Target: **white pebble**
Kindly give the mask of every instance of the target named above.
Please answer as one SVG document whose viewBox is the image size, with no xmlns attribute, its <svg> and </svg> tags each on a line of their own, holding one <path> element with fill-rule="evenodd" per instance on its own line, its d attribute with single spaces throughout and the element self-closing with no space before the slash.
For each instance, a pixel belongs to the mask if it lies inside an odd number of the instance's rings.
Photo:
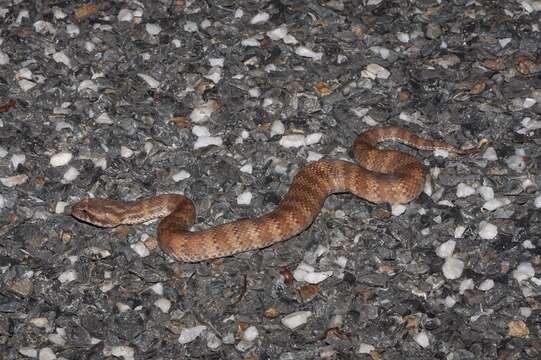
<svg viewBox="0 0 541 360">
<path fill-rule="evenodd" d="M 198 138 L 196 142 L 194 144 L 194 149 L 204 148 L 205 147 L 213 145 L 217 146 L 221 146 L 223 142 L 222 138 L 221 137 L 203 136 Z"/>
<path fill-rule="evenodd" d="M 62 283 L 67 283 L 73 281 L 77 279 L 77 273 L 73 270 L 69 270 L 64 272 L 59 275 L 58 280 Z"/>
<path fill-rule="evenodd" d="M 55 209 L 55 213 L 58 214 L 63 214 L 65 209 L 65 208 L 68 204 L 67 202 L 59 201 L 56 204 Z"/>
<path fill-rule="evenodd" d="M 498 160 L 498 157 L 496 152 L 494 148 L 492 147 L 488 147 L 485 151 L 483 155 L 483 158 L 489 161 L 494 161 Z"/>
<path fill-rule="evenodd" d="M 237 196 L 237 204 L 242 205 L 248 205 L 251 203 L 252 197 L 252 193 L 248 191 L 246 192 L 244 192 Z"/>
<path fill-rule="evenodd" d="M 461 238 L 463 235 L 466 229 L 466 227 L 462 225 L 457 225 L 454 232 L 454 237 L 457 238 Z"/>
<path fill-rule="evenodd" d="M 261 12 L 257 14 L 250 20 L 250 24 L 255 25 L 262 24 L 266 22 L 270 19 L 270 14 L 266 12 Z"/>
<path fill-rule="evenodd" d="M 259 88 L 255 87 L 248 90 L 248 93 L 250 97 L 255 98 L 259 97 L 261 94 L 261 92 Z"/>
<path fill-rule="evenodd" d="M 520 315 L 527 318 L 528 317 L 532 315 L 532 308 L 528 307 L 520 307 L 519 312 L 520 310 Z"/>
<path fill-rule="evenodd" d="M 13 154 L 10 160 L 12 167 L 12 169 L 16 170 L 18 166 L 24 164 L 24 163 L 26 160 L 26 156 L 23 154 Z"/>
<path fill-rule="evenodd" d="M 214 100 L 209 100 L 209 101 L 199 106 L 195 107 L 189 117 L 193 123 L 200 123 L 209 120 L 213 112 L 217 110 L 219 104 Z"/>
<path fill-rule="evenodd" d="M 194 125 L 192 128 L 192 132 L 195 136 L 199 137 L 206 136 L 210 136 L 210 133 L 208 128 L 204 126 Z"/>
<path fill-rule="evenodd" d="M 437 256 L 438 256 L 442 258 L 446 258 L 451 257 L 455 249 L 456 245 L 456 241 L 454 240 L 449 240 L 439 245 L 436 251 Z"/>
<path fill-rule="evenodd" d="M 321 52 L 315 52 L 308 48 L 303 46 L 300 46 L 295 49 L 295 53 L 300 56 L 310 58 L 317 61 L 322 59 L 323 53 Z"/>
<path fill-rule="evenodd" d="M 463 295 L 466 290 L 471 290 L 475 288 L 474 283 L 472 279 L 470 278 L 462 280 L 459 286 L 459 293 Z"/>
<path fill-rule="evenodd" d="M 58 358 L 51 348 L 47 347 L 43 348 L 39 351 L 39 360 L 54 360 Z"/>
<path fill-rule="evenodd" d="M 120 346 L 115 346 L 111 347 L 110 351 L 112 352 L 109 354 L 115 357 L 122 358 L 125 360 L 133 360 L 135 357 L 135 350 L 132 348 L 128 346 L 122 346 L 118 345 Z"/>
<path fill-rule="evenodd" d="M 517 172 L 521 172 L 525 169 L 526 165 L 525 161 L 523 156 L 515 155 L 511 155 L 513 156 L 508 157 L 505 161 L 509 168 Z"/>
<path fill-rule="evenodd" d="M 270 135 L 272 137 L 276 135 L 280 135 L 284 134 L 285 130 L 285 127 L 282 121 L 278 120 L 275 120 L 272 125 Z"/>
<path fill-rule="evenodd" d="M 522 244 L 523 248 L 528 249 L 534 249 L 537 247 L 529 240 L 525 240 Z M 0 207 L 1 209 L 1 204 Z"/>
<path fill-rule="evenodd" d="M 62 335 L 58 334 L 51 334 L 48 336 L 48 340 L 56 345 L 61 346 L 65 346 L 66 341 L 64 337 Z"/>
<path fill-rule="evenodd" d="M 485 186 L 480 186 L 477 190 L 484 200 L 487 201 L 494 199 L 494 191 L 491 187 Z"/>
<path fill-rule="evenodd" d="M 529 262 L 524 262 L 519 264 L 517 268 L 513 272 L 512 274 L 515 279 L 519 282 L 530 279 L 531 278 L 535 275 L 535 271 L 531 263 Z"/>
<path fill-rule="evenodd" d="M 451 296 L 449 295 L 444 299 L 444 303 L 447 308 L 451 308 L 456 304 L 456 300 Z"/>
<path fill-rule="evenodd" d="M 17 82 L 23 91 L 27 91 L 33 88 L 38 85 L 34 82 L 26 79 L 22 79 Z"/>
<path fill-rule="evenodd" d="M 478 286 L 479 290 L 483 291 L 487 291 L 493 288 L 495 284 L 495 282 L 491 279 L 486 279 Z"/>
<path fill-rule="evenodd" d="M 0 158 L 4 158 L 8 153 L 8 151 L 4 148 L 0 146 Z"/>
<path fill-rule="evenodd" d="M 391 212 L 393 216 L 398 216 L 402 214 L 406 211 L 407 208 L 408 207 L 402 204 L 393 204 L 391 207 Z"/>
<path fill-rule="evenodd" d="M 376 64 L 373 63 L 366 66 L 365 70 L 361 71 L 361 76 L 367 78 L 374 79 L 378 78 L 382 79 L 386 79 L 390 77 L 390 72 L 386 69 L 380 65 Z"/>
<path fill-rule="evenodd" d="M 207 347 L 212 350 L 215 350 L 219 348 L 222 344 L 222 342 L 219 337 L 215 334 L 211 332 L 208 332 L 207 335 Z"/>
<path fill-rule="evenodd" d="M 45 328 L 47 327 L 49 323 L 47 318 L 45 317 L 38 317 L 36 318 L 32 318 L 30 321 L 30 322 L 33 326 L 41 328 Z"/>
<path fill-rule="evenodd" d="M 489 211 L 493 211 L 503 206 L 507 205 L 511 203 L 510 199 L 506 198 L 496 198 L 498 199 L 493 199 L 488 201 L 483 204 L 482 208 Z"/>
<path fill-rule="evenodd" d="M 154 283 L 150 288 L 154 293 L 161 296 L 162 294 L 163 296 L 163 284 L 161 283 Z"/>
<path fill-rule="evenodd" d="M 131 22 L 133 19 L 134 15 L 132 11 L 128 9 L 121 9 L 118 14 L 117 16 L 117 20 L 120 22 Z"/>
<path fill-rule="evenodd" d="M 410 39 L 410 38 L 409 34 L 402 32 L 397 32 L 396 35 L 398 40 L 403 43 L 408 43 Z"/>
<path fill-rule="evenodd" d="M 522 106 L 524 110 L 531 107 L 536 104 L 537 101 L 535 99 L 531 98 L 525 98 Z"/>
<path fill-rule="evenodd" d="M 480 222 L 479 231 L 479 235 L 481 239 L 485 239 L 490 240 L 488 239 L 493 239 L 497 236 L 498 232 L 497 230 L 497 226 L 485 221 Z"/>
<path fill-rule="evenodd" d="M 64 173 L 63 178 L 65 183 L 68 183 L 74 180 L 78 177 L 79 173 L 79 171 L 75 168 L 70 166 L 66 172 Z"/>
<path fill-rule="evenodd" d="M 259 334 L 257 328 L 254 326 L 250 326 L 243 332 L 242 336 L 243 340 L 251 342 L 255 340 L 258 336 Z"/>
<path fill-rule="evenodd" d="M 213 83 L 217 84 L 222 78 L 222 71 L 220 67 L 212 67 L 209 71 L 204 77 L 207 79 L 211 80 Z"/>
<path fill-rule="evenodd" d="M 322 157 L 323 159 L 323 155 L 319 153 L 311 151 L 308 151 L 307 162 L 312 162 L 320 160 Z"/>
<path fill-rule="evenodd" d="M 241 45 L 245 47 L 260 47 L 260 42 L 256 39 L 252 37 L 248 38 L 241 41 Z"/>
<path fill-rule="evenodd" d="M 54 54 L 53 55 L 53 60 L 55 60 L 55 62 L 64 64 L 65 65 L 69 68 L 71 68 L 71 60 L 66 56 L 64 52 L 61 51 Z"/>
<path fill-rule="evenodd" d="M 125 146 L 121 146 L 120 151 L 121 157 L 126 158 L 130 158 L 132 156 L 134 152 L 129 148 Z"/>
<path fill-rule="evenodd" d="M 97 117 L 95 121 L 98 124 L 102 124 L 109 125 L 113 124 L 113 121 L 108 114 L 109 113 L 103 113 Z"/>
<path fill-rule="evenodd" d="M 28 180 L 28 176 L 25 174 L 21 174 L 13 176 L 10 177 L 0 178 L 0 182 L 5 186 L 8 187 L 12 187 L 23 184 Z"/>
<path fill-rule="evenodd" d="M 267 35 L 270 39 L 275 41 L 283 39 L 287 34 L 288 32 L 287 26 L 283 23 L 282 25 L 275 29 L 271 30 L 266 33 Z"/>
<path fill-rule="evenodd" d="M 192 21 L 187 21 L 183 28 L 186 32 L 193 33 L 198 31 L 198 27 L 197 23 L 196 23 Z"/>
<path fill-rule="evenodd" d="M 91 80 L 87 79 L 88 80 L 84 80 L 79 84 L 78 89 L 79 93 L 80 92 L 87 89 L 96 92 L 98 91 L 98 88 L 95 82 Z"/>
<path fill-rule="evenodd" d="M 68 24 L 66 27 L 66 32 L 69 36 L 73 38 L 79 35 L 80 33 L 80 29 L 77 25 L 73 24 Z"/>
<path fill-rule="evenodd" d="M 29 347 L 21 347 L 23 348 L 19 348 L 18 352 L 22 355 L 31 358 L 37 358 L 38 354 L 38 352 L 35 348 Z"/>
<path fill-rule="evenodd" d="M 287 148 L 294 147 L 292 148 L 297 148 L 305 145 L 305 136 L 301 134 L 294 134 L 290 135 L 287 135 L 282 137 L 279 142 L 280 145 Z"/>
<path fill-rule="evenodd" d="M 162 30 L 160 26 L 157 24 L 153 24 L 147 23 L 145 26 L 145 31 L 146 29 L 147 33 L 153 36 L 158 35 L 161 31 Z"/>
<path fill-rule="evenodd" d="M 459 183 L 457 186 L 456 192 L 456 196 L 460 198 L 462 198 L 467 197 L 474 194 L 475 193 L 475 189 L 472 187 L 468 185 L 463 183 Z"/>
<path fill-rule="evenodd" d="M 252 174 L 253 170 L 253 168 L 252 164 L 248 164 L 250 163 L 243 165 L 240 169 L 240 171 L 245 173 Z"/>
<path fill-rule="evenodd" d="M 190 177 L 191 175 L 190 173 L 184 170 L 181 170 L 173 175 L 172 178 L 174 182 L 178 182 L 186 179 Z"/>
<path fill-rule="evenodd" d="M 191 342 L 195 340 L 201 333 L 207 329 L 207 327 L 203 325 L 200 325 L 190 328 L 183 329 L 177 341 L 181 344 L 186 344 Z"/>
<path fill-rule="evenodd" d="M 499 44 L 502 48 L 504 47 L 512 41 L 512 38 L 503 38 L 498 40 Z"/>
<path fill-rule="evenodd" d="M 44 21 L 40 20 L 41 21 L 36 21 L 33 25 L 34 29 L 37 33 L 44 34 L 51 34 L 55 35 L 56 31 L 55 27 L 49 22 Z"/>
<path fill-rule="evenodd" d="M 378 46 L 373 46 L 368 49 L 370 50 L 376 54 L 378 54 L 381 58 L 386 59 L 390 56 L 390 50 L 384 47 Z"/>
<path fill-rule="evenodd" d="M 159 87 L 160 86 L 160 82 L 148 75 L 140 73 L 137 73 L 138 77 L 144 80 L 150 88 L 155 89 Z"/>
<path fill-rule="evenodd" d="M 236 9 L 236 10 L 234 14 L 234 17 L 238 19 L 243 17 L 244 15 L 244 11 L 240 8 Z"/>
<path fill-rule="evenodd" d="M 364 343 L 361 343 L 357 352 L 361 354 L 368 354 L 372 353 L 375 349 L 376 348 L 372 345 Z"/>
<path fill-rule="evenodd" d="M 444 158 L 448 158 L 449 156 L 449 152 L 447 150 L 441 149 L 437 149 L 433 151 L 434 155 L 435 156 Z"/>
<path fill-rule="evenodd" d="M 10 57 L 4 52 L 0 50 L 0 66 L 3 65 L 7 65 L 9 63 L 10 59 Z"/>
<path fill-rule="evenodd" d="M 322 133 L 314 133 L 306 136 L 305 143 L 307 146 L 319 143 L 320 139 L 321 141 Z"/>
<path fill-rule="evenodd" d="M 464 262 L 461 260 L 451 256 L 450 256 L 448 257 L 447 257 L 443 266 L 442 267 L 442 271 L 445 278 L 452 280 L 460 278 L 463 272 L 464 268 Z"/>
<path fill-rule="evenodd" d="M 71 160 L 73 156 L 71 153 L 67 152 L 61 152 L 51 156 L 50 160 L 50 164 L 54 167 L 63 166 L 69 163 Z"/>
<path fill-rule="evenodd" d="M 296 38 L 292 35 L 290 34 L 288 34 L 284 36 L 283 41 L 285 44 L 292 45 L 296 45 L 298 42 Z"/>
<path fill-rule="evenodd" d="M 223 57 L 221 58 L 209 58 L 209 62 L 210 66 L 215 67 L 223 67 L 225 59 Z"/>
<path fill-rule="evenodd" d="M 421 331 L 414 336 L 414 341 L 419 345 L 424 348 L 428 347 L 430 343 L 429 344 L 429 339 L 426 332 L 425 331 Z"/>
<path fill-rule="evenodd" d="M 170 309 L 172 304 L 170 300 L 167 299 L 162 297 L 154 302 L 154 305 L 158 307 L 163 313 L 168 313 Z"/>
<path fill-rule="evenodd" d="M 149 250 L 143 242 L 140 241 L 131 245 L 130 246 L 139 256 L 143 258 L 148 256 L 150 255 L 150 251 Z"/>
<path fill-rule="evenodd" d="M 306 282 L 312 284 L 317 284 L 325 280 L 329 277 L 333 275 L 332 271 L 319 272 L 315 272 L 315 269 L 309 265 L 304 263 L 300 263 L 298 267 L 293 271 L 293 276 L 297 281 Z"/>
<path fill-rule="evenodd" d="M 283 318 L 281 319 L 281 323 L 285 326 L 290 329 L 294 329 L 306 323 L 311 316 L 313 314 L 309 311 L 299 311 L 287 315 Z"/>
</svg>

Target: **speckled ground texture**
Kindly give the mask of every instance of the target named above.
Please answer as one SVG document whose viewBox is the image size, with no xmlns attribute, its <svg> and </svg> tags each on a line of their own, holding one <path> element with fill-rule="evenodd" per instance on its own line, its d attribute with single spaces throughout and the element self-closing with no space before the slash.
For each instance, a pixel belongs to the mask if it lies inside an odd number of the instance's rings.
<svg viewBox="0 0 541 360">
<path fill-rule="evenodd" d="M 541 3 L 537 1 L 433 1 L 341 0 L 301 2 L 289 1 L 102 1 L 95 3 L 3 0 L 0 4 L 0 355 L 2 359 L 344 359 L 541 359 L 541 58 Z M 104 230 L 72 219 L 69 206 L 87 195 L 129 200 L 160 193 L 181 193 L 195 200 L 199 229 L 268 212 L 276 206 L 297 171 L 317 158 L 350 159 L 348 150 L 356 135 L 367 128 L 400 125 L 425 136 L 468 147 L 489 140 L 479 155 L 458 157 L 397 147 L 414 154 L 425 163 L 430 179 L 422 195 L 405 207 L 375 205 L 346 194 L 329 197 L 314 224 L 299 236 L 266 249 L 194 264 L 176 263 L 156 246 L 156 222 Z"/>
</svg>

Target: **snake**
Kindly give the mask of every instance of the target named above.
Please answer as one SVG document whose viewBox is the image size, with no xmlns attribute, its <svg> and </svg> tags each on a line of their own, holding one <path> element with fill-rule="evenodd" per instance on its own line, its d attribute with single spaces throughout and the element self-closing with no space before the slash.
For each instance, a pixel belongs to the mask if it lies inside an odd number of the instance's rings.
<svg viewBox="0 0 541 360">
<path fill-rule="evenodd" d="M 344 160 L 317 160 L 306 165 L 294 177 L 287 193 L 272 211 L 258 217 L 241 219 L 199 231 L 192 231 L 196 214 L 194 203 L 187 197 L 177 194 L 161 194 L 134 201 L 122 201 L 105 198 L 86 197 L 75 203 L 71 209 L 72 216 L 81 221 L 98 227 L 111 228 L 116 226 L 143 223 L 160 217 L 157 240 L 161 249 L 176 260 L 184 262 L 198 262 L 232 255 L 243 252 L 265 248 L 298 235 L 312 224 L 329 195 L 337 193 L 350 193 L 371 203 L 406 204 L 415 199 L 423 191 L 426 175 L 424 167 L 415 156 L 398 150 L 378 147 L 381 142 L 395 141 L 419 150 L 444 150 L 459 155 L 477 153 L 478 147 L 462 149 L 442 141 L 423 138 L 403 127 L 377 127 L 365 131 L 356 137 L 351 149 L 357 163 Z"/>
</svg>

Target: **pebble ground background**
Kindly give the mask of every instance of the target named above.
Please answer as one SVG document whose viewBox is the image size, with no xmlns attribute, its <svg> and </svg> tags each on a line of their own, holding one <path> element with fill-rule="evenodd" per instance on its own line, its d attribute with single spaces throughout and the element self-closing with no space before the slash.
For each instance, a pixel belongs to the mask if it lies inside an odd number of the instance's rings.
<svg viewBox="0 0 541 360">
<path fill-rule="evenodd" d="M 0 358 L 4 359 L 360 359 L 541 359 L 541 120 L 541 1 L 332 0 L 328 1 L 101 1 L 95 2 L 2 0 L 0 6 Z M 171 191 L 188 195 L 197 205 L 199 229 L 268 212 L 277 204 L 297 170 L 320 157 L 349 159 L 348 150 L 356 135 L 367 128 L 393 124 L 461 146 L 471 146 L 486 138 L 490 142 L 479 155 L 453 158 L 442 152 L 411 151 L 424 161 L 431 179 L 421 197 L 404 207 L 375 206 L 350 195 L 331 196 L 313 226 L 299 236 L 267 249 L 195 264 L 175 263 L 156 247 L 156 223 L 111 229 L 95 228 L 69 217 L 69 205 L 89 194 L 127 200 Z"/>
</svg>

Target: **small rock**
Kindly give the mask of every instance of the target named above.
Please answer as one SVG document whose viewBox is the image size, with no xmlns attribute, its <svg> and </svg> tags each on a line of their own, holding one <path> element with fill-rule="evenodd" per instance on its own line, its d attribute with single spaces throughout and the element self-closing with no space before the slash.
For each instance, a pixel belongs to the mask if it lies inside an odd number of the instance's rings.
<svg viewBox="0 0 541 360">
<path fill-rule="evenodd" d="M 58 358 L 51 348 L 47 347 L 46 348 L 42 348 L 39 352 L 39 360 L 54 360 Z"/>
<path fill-rule="evenodd" d="M 102 124 L 109 125 L 113 124 L 113 121 L 107 113 L 103 113 L 97 117 L 95 121 L 98 124 Z"/>
<path fill-rule="evenodd" d="M 112 346 L 110 350 L 110 355 L 114 356 L 115 357 L 123 358 L 125 360 L 133 360 L 135 355 L 135 350 L 132 348 L 128 346 Z"/>
<path fill-rule="evenodd" d="M 322 136 L 322 133 L 315 133 L 311 134 L 310 133 L 307 137 L 306 135 L 305 143 L 307 146 L 319 143 L 320 140 Z"/>
<path fill-rule="evenodd" d="M 38 356 L 38 352 L 35 348 L 31 347 L 21 347 L 23 348 L 19 348 L 18 352 L 22 355 L 31 358 L 37 358 Z"/>
<path fill-rule="evenodd" d="M 305 136 L 300 134 L 293 134 L 291 135 L 287 135 L 282 137 L 279 142 L 280 145 L 287 148 L 297 148 L 305 145 L 306 143 Z"/>
<path fill-rule="evenodd" d="M 535 271 L 531 263 L 529 262 L 524 262 L 520 264 L 519 264 L 516 270 L 514 270 L 512 274 L 515 279 L 519 282 L 527 280 L 535 276 Z"/>
<path fill-rule="evenodd" d="M 140 73 L 138 73 L 137 76 L 145 81 L 147 84 L 151 89 L 155 89 L 159 88 L 160 84 L 160 82 L 148 75 Z"/>
<path fill-rule="evenodd" d="M 237 196 L 237 204 L 242 205 L 248 205 L 251 203 L 252 197 L 252 193 L 250 192 L 244 192 Z"/>
<path fill-rule="evenodd" d="M 244 331 L 242 336 L 243 340 L 251 342 L 255 340 L 258 336 L 259 334 L 257 328 L 254 326 L 250 326 Z"/>
<path fill-rule="evenodd" d="M 73 270 L 69 270 L 60 274 L 58 278 L 59 281 L 64 284 L 75 280 L 77 279 L 77 273 Z"/>
<path fill-rule="evenodd" d="M 393 216 L 398 216 L 402 214 L 406 211 L 407 207 L 405 205 L 401 204 L 393 204 L 391 207 L 391 212 Z"/>
<path fill-rule="evenodd" d="M 195 107 L 189 117 L 193 123 L 200 123 L 209 120 L 213 112 L 217 110 L 219 106 L 216 100 L 210 100 L 209 101 L 199 106 Z"/>
<path fill-rule="evenodd" d="M 215 350 L 219 348 L 222 344 L 222 342 L 219 337 L 215 334 L 211 332 L 208 332 L 207 335 L 207 347 L 212 350 Z"/>
<path fill-rule="evenodd" d="M 71 153 L 67 152 L 61 152 L 51 156 L 50 160 L 50 164 L 54 167 L 63 166 L 69 163 L 71 160 L 73 156 Z"/>
<path fill-rule="evenodd" d="M 474 289 L 474 283 L 472 279 L 469 278 L 467 279 L 462 280 L 459 286 L 459 293 L 463 295 L 466 290 L 470 290 Z"/>
<path fill-rule="evenodd" d="M 129 158 L 135 153 L 131 149 L 125 146 L 121 146 L 120 151 L 121 156 L 124 158 Z"/>
<path fill-rule="evenodd" d="M 454 232 L 454 238 L 461 238 L 463 235 L 466 229 L 466 227 L 462 225 L 457 225 Z"/>
<path fill-rule="evenodd" d="M 365 67 L 367 68 L 361 72 L 361 76 L 366 78 L 375 79 L 377 78 L 382 79 L 388 79 L 391 75 L 389 71 L 380 65 L 376 64 L 370 64 Z"/>
<path fill-rule="evenodd" d="M 279 120 L 277 120 L 273 122 L 271 129 L 270 136 L 272 137 L 276 135 L 280 135 L 284 134 L 285 130 L 285 128 L 284 123 Z"/>
<path fill-rule="evenodd" d="M 472 187 L 468 185 L 463 183 L 459 183 L 457 186 L 456 195 L 458 198 L 462 198 L 467 197 L 474 194 L 475 193 L 475 189 Z"/>
<path fill-rule="evenodd" d="M 520 338 L 527 337 L 529 334 L 529 330 L 526 324 L 521 320 L 513 320 L 508 323 L 508 336 L 515 337 L 522 337 Z"/>
<path fill-rule="evenodd" d="M 24 163 L 26 160 L 26 156 L 23 154 L 13 154 L 10 160 L 12 168 L 12 169 L 16 170 L 17 169 L 19 165 L 24 164 Z"/>
<path fill-rule="evenodd" d="M 10 57 L 4 52 L 0 50 L 0 66 L 9 64 L 10 61 Z"/>
<path fill-rule="evenodd" d="M 133 19 L 134 15 L 132 11 L 128 9 L 121 9 L 118 14 L 117 16 L 117 20 L 120 22 L 131 22 Z"/>
<path fill-rule="evenodd" d="M 441 257 L 442 258 L 446 258 L 451 257 L 455 249 L 456 243 L 456 241 L 454 240 L 449 240 L 439 245 L 436 251 L 437 256 Z"/>
<path fill-rule="evenodd" d="M 154 302 L 154 305 L 158 307 L 163 313 L 168 313 L 170 309 L 172 304 L 170 300 L 167 299 L 162 297 Z"/>
<path fill-rule="evenodd" d="M 495 282 L 491 279 L 486 279 L 478 286 L 479 290 L 483 291 L 487 291 L 493 288 L 495 284 Z"/>
<path fill-rule="evenodd" d="M 70 166 L 63 176 L 64 183 L 67 183 L 71 182 L 77 178 L 79 174 L 79 171 L 75 168 Z"/>
<path fill-rule="evenodd" d="M 183 28 L 186 32 L 193 33 L 197 32 L 199 30 L 198 27 L 197 23 L 196 23 L 192 21 L 187 21 Z"/>
<path fill-rule="evenodd" d="M 217 146 L 221 146 L 223 143 L 223 141 L 221 137 L 203 136 L 198 138 L 196 142 L 194 144 L 194 149 L 204 148 L 205 147 L 213 145 Z"/>
<path fill-rule="evenodd" d="M 4 178 L 0 178 L 0 183 L 7 187 L 12 187 L 26 183 L 28 179 L 28 176 L 24 174 L 19 174 L 21 175 L 17 175 L 9 177 Z"/>
<path fill-rule="evenodd" d="M 445 278 L 452 280 L 460 278 L 463 272 L 464 268 L 464 262 L 461 260 L 451 256 L 450 256 L 448 257 L 447 257 L 443 266 L 442 267 L 442 271 Z"/>
<path fill-rule="evenodd" d="M 491 187 L 485 186 L 480 186 L 477 190 L 484 200 L 487 201 L 494 199 L 494 191 Z"/>
<path fill-rule="evenodd" d="M 179 172 L 175 173 L 172 177 L 172 178 L 174 182 L 178 182 L 186 179 L 190 177 L 191 175 L 190 173 L 184 170 L 180 170 Z"/>
<path fill-rule="evenodd" d="M 207 329 L 207 327 L 203 325 L 200 325 L 190 328 L 183 329 L 177 341 L 181 344 L 185 344 L 189 343 L 193 341 L 198 337 L 199 337 L 201 333 Z"/>
<path fill-rule="evenodd" d="M 290 329 L 294 329 L 306 323 L 311 315 L 313 314 L 309 311 L 300 311 L 289 314 L 282 318 L 281 323 L 285 326 Z"/>
<path fill-rule="evenodd" d="M 162 31 L 161 27 L 157 24 L 153 24 L 147 23 L 145 26 L 145 31 L 146 29 L 147 33 L 153 36 L 157 35 Z"/>
<path fill-rule="evenodd" d="M 298 267 L 294 270 L 293 274 L 294 278 L 298 281 L 303 281 L 312 284 L 318 284 L 325 280 L 333 275 L 333 271 L 315 272 L 315 269 L 311 266 L 304 263 L 300 263 Z"/>
<path fill-rule="evenodd" d="M 96 92 L 98 91 L 98 88 L 95 82 L 89 79 L 81 81 L 81 82 L 78 87 L 78 91 L 80 92 L 84 90 L 90 90 Z"/>
<path fill-rule="evenodd" d="M 419 345 L 424 348 L 428 347 L 430 345 L 429 340 L 429 339 L 426 332 L 425 331 L 421 331 L 414 336 L 414 341 Z"/>
<path fill-rule="evenodd" d="M 250 20 L 250 24 L 255 25 L 257 25 L 265 23 L 270 19 L 270 14 L 266 12 L 261 12 L 257 14 Z"/>
<path fill-rule="evenodd" d="M 364 343 L 361 343 L 357 352 L 361 354 L 368 354 L 372 353 L 375 349 L 376 348 L 372 345 Z"/>
<path fill-rule="evenodd" d="M 479 235 L 481 239 L 485 239 L 490 240 L 488 239 L 493 239 L 497 236 L 498 232 L 497 226 L 494 225 L 485 221 L 480 222 L 479 231 Z"/>
<path fill-rule="evenodd" d="M 266 33 L 267 35 L 270 39 L 275 41 L 283 39 L 287 34 L 288 32 L 287 26 L 284 24 L 283 24 L 279 27 L 269 31 Z"/>
<path fill-rule="evenodd" d="M 303 46 L 300 46 L 295 49 L 295 53 L 300 56 L 310 58 L 317 61 L 322 59 L 323 53 L 321 52 L 315 52 Z"/>
<path fill-rule="evenodd" d="M 492 199 L 484 203 L 482 207 L 484 209 L 489 211 L 493 211 L 497 209 L 506 205 L 510 204 L 512 202 L 507 198 L 499 198 L 495 199 Z"/>
<path fill-rule="evenodd" d="M 34 318 L 30 320 L 30 322 L 33 326 L 41 328 L 45 328 L 47 327 L 49 323 L 47 318 L 43 317 L 37 317 L 39 318 Z"/>
<path fill-rule="evenodd" d="M 131 245 L 130 246 L 139 256 L 143 258 L 148 256 L 150 255 L 150 251 L 149 250 L 143 242 L 140 241 Z"/>
</svg>

